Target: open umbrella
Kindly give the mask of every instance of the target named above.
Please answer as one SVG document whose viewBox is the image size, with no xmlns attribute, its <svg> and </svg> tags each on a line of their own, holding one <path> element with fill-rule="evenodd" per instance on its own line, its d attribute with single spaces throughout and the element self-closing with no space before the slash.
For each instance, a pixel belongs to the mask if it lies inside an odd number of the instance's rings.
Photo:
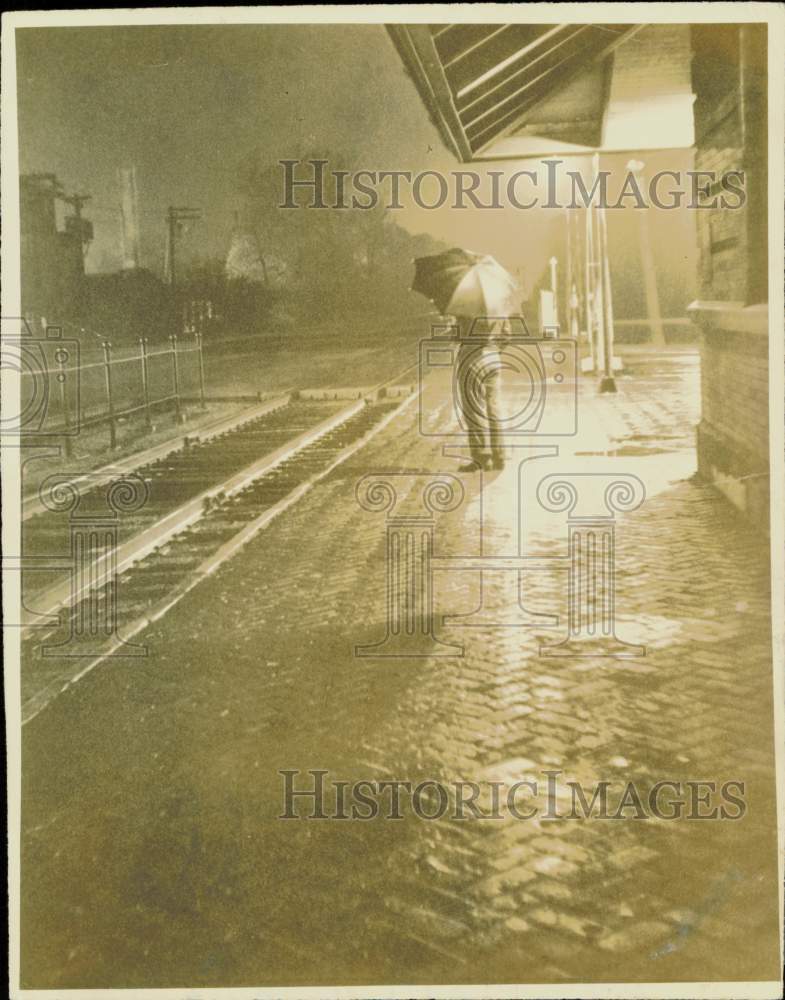
<svg viewBox="0 0 785 1000">
<path fill-rule="evenodd" d="M 519 312 L 515 300 L 518 289 L 516 281 L 493 257 L 458 248 L 453 248 L 445 252 L 416 259 L 412 289 L 431 299 L 441 313 L 458 316 L 502 316 Z"/>
</svg>

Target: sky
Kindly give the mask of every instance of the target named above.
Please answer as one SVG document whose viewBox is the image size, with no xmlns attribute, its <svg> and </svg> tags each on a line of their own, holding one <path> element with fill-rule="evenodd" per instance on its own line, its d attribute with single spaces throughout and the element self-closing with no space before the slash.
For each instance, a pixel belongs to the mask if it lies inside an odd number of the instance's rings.
<svg viewBox="0 0 785 1000">
<path fill-rule="evenodd" d="M 94 223 L 95 237 L 87 256 L 87 270 L 116 270 L 121 264 L 121 234 L 117 172 L 120 167 L 135 165 L 139 198 L 143 264 L 160 273 L 164 258 L 165 216 L 168 205 L 199 207 L 204 217 L 184 237 L 183 254 L 226 258 L 236 211 L 242 208 L 241 172 L 252 155 L 270 163 L 301 156 L 305 150 L 343 155 L 371 170 L 451 171 L 462 167 L 445 148 L 382 25 L 198 25 L 85 28 L 19 29 L 17 35 L 20 172 L 55 172 L 67 190 L 92 195 L 84 213 Z M 494 255 L 530 285 L 563 240 L 564 218 L 558 211 L 425 210 L 410 206 L 392 215 L 411 232 L 425 231 L 448 242 Z M 673 247 L 673 228 L 692 224 L 678 213 L 655 213 L 654 243 Z M 626 226 L 616 218 L 611 223 L 620 235 Z M 511 171 L 524 164 L 493 164 Z"/>
<path fill-rule="evenodd" d="M 227 26 L 29 29 L 18 30 L 18 82 L 21 173 L 55 171 L 68 189 L 81 189 L 94 197 L 86 212 L 94 221 L 96 236 L 89 263 L 94 268 L 117 253 L 119 231 L 117 168 L 135 164 L 146 258 L 161 252 L 166 208 L 170 204 L 199 206 L 206 215 L 199 235 L 211 253 L 225 250 L 235 211 L 241 204 L 239 178 L 244 160 L 256 150 L 271 162 L 298 156 L 301 150 L 351 150 L 370 168 L 407 169 L 451 164 L 381 26 Z"/>
</svg>

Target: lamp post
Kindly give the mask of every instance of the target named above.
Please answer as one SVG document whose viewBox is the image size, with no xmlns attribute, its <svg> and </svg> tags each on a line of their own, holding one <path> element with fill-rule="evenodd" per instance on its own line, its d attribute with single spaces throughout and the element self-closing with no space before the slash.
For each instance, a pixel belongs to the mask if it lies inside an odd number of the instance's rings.
<svg viewBox="0 0 785 1000">
<path fill-rule="evenodd" d="M 598 287 L 601 293 L 602 375 L 599 385 L 599 393 L 616 392 L 617 388 L 613 373 L 614 333 L 612 295 L 609 260 L 606 211 L 605 205 L 600 204 L 597 208 L 599 264 Z M 594 173 L 596 178 L 599 172 L 599 154 L 594 154 Z"/>
</svg>

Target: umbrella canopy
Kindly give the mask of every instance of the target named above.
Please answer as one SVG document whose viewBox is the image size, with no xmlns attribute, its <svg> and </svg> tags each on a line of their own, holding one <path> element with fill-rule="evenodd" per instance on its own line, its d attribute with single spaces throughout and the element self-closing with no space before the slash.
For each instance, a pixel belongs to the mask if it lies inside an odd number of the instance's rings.
<svg viewBox="0 0 785 1000">
<path fill-rule="evenodd" d="M 454 248 L 442 253 L 415 259 L 415 274 L 411 289 L 424 295 L 431 300 L 442 313 L 458 316 L 503 316 L 518 312 L 515 297 L 518 288 L 515 280 L 493 257 L 458 248 Z"/>
</svg>

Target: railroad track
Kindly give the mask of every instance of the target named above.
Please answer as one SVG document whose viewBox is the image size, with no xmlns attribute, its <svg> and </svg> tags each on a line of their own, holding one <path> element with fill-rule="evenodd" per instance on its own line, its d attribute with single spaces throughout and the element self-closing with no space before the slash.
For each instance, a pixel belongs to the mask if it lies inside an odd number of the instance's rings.
<svg viewBox="0 0 785 1000">
<path fill-rule="evenodd" d="M 290 393 L 286 391 L 256 403 L 228 416 L 223 416 L 195 427 L 186 435 L 180 435 L 179 440 L 166 440 L 140 452 L 134 452 L 117 459 L 106 465 L 83 474 L 78 474 L 70 477 L 72 483 L 79 489 L 96 488 L 111 482 L 125 474 L 133 473 L 140 468 L 152 465 L 160 459 L 166 458 L 183 447 L 186 440 L 192 444 L 199 444 L 233 431 L 286 404 L 291 398 Z M 35 491 L 22 498 L 22 520 L 27 521 L 47 510 L 39 491 Z"/>
<path fill-rule="evenodd" d="M 412 392 L 402 397 L 352 400 L 301 400 L 295 398 L 222 438 L 214 438 L 192 451 L 185 449 L 137 472 L 149 485 L 152 498 L 156 481 L 167 484 L 158 504 L 149 504 L 123 524 L 119 546 L 91 569 L 81 588 L 62 576 L 27 602 L 37 615 L 55 616 L 57 623 L 45 628 L 26 628 L 22 635 L 22 722 L 32 719 L 56 694 L 77 681 L 108 656 L 139 653 L 130 640 L 162 615 L 266 526 L 363 445 L 415 398 Z M 25 527 L 35 529 L 36 543 L 42 551 L 51 540 L 52 524 L 47 515 L 36 515 Z M 117 622 L 117 629 L 107 627 L 108 622 Z M 46 660 L 47 670 L 37 669 Z"/>
<path fill-rule="evenodd" d="M 130 537 L 247 465 L 255 457 L 269 453 L 339 410 L 341 405 L 338 401 L 303 402 L 289 397 L 283 397 L 264 413 L 236 428 L 205 440 L 184 439 L 183 443 L 150 462 L 121 471 L 112 476 L 86 474 L 78 477 L 67 475 L 50 477 L 55 481 L 69 482 L 80 488 L 79 511 L 102 513 L 106 484 L 127 471 L 145 481 L 148 493 L 147 500 L 141 510 L 123 515 L 120 529 L 123 537 Z M 44 503 L 38 503 L 38 512 L 27 519 L 24 526 L 24 554 L 33 557 L 50 554 L 63 546 L 63 514 L 47 510 Z"/>
</svg>

